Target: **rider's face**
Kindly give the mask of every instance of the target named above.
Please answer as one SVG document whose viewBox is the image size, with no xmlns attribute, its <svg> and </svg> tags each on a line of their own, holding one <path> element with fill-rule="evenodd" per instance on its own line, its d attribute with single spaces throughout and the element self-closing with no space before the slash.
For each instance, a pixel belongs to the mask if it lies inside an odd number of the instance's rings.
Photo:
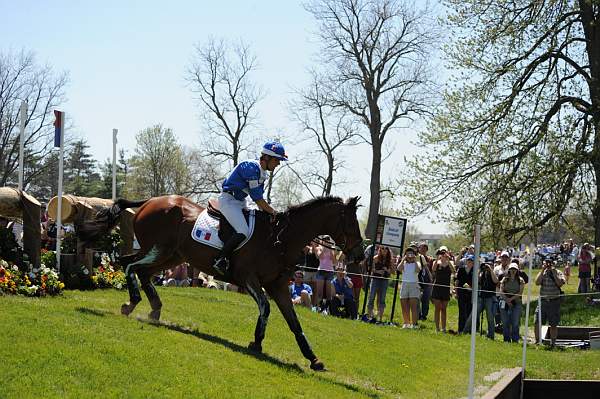
<svg viewBox="0 0 600 399">
<path fill-rule="evenodd" d="M 280 162 L 279 158 L 271 157 L 267 163 L 267 170 L 272 171 L 274 171 L 277 166 L 279 166 Z"/>
</svg>

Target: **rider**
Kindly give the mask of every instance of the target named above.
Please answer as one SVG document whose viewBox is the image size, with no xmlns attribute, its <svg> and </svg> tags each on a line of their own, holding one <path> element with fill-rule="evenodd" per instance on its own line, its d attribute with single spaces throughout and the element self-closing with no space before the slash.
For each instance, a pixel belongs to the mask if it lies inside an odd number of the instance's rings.
<svg viewBox="0 0 600 399">
<path fill-rule="evenodd" d="M 269 141 L 263 145 L 260 160 L 247 160 L 238 164 L 224 181 L 222 185 L 222 192 L 219 197 L 220 211 L 236 232 L 225 242 L 219 255 L 215 260 L 213 267 L 220 274 L 225 275 L 229 267 L 229 258 L 237 246 L 246 239 L 249 233 L 249 228 L 242 211 L 245 206 L 248 194 L 260 209 L 274 216 L 277 212 L 263 199 L 264 183 L 267 178 L 267 171 L 274 171 L 281 161 L 288 161 L 283 145 L 276 141 Z"/>
</svg>

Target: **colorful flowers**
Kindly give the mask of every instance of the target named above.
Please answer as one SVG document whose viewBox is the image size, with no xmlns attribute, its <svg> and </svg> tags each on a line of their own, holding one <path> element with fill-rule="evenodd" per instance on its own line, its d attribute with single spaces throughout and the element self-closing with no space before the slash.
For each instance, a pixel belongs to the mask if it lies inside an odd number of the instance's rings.
<svg viewBox="0 0 600 399">
<path fill-rule="evenodd" d="M 126 289 L 126 283 L 125 274 L 120 270 L 115 270 L 110 258 L 107 254 L 103 254 L 101 260 L 101 264 L 95 271 L 94 275 L 92 276 L 92 280 L 97 288 L 107 288 Z"/>
<path fill-rule="evenodd" d="M 17 294 L 29 296 L 59 295 L 64 288 L 64 284 L 59 281 L 57 272 L 44 266 L 39 269 L 35 269 L 29 273 L 22 273 L 15 265 L 10 265 L 5 261 L 0 259 L 0 294 Z"/>
</svg>

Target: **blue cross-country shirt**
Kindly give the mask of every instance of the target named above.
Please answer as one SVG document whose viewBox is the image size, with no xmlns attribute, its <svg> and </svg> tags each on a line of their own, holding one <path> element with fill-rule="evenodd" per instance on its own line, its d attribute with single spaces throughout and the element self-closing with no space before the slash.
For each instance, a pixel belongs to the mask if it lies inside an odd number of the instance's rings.
<svg viewBox="0 0 600 399">
<path fill-rule="evenodd" d="M 235 199 L 242 201 L 249 195 L 254 202 L 263 199 L 264 189 L 264 183 L 267 177 L 267 172 L 260 167 L 260 162 L 257 160 L 247 160 L 238 164 L 223 182 L 222 186 L 222 190 L 226 192 L 231 192 Z"/>
</svg>

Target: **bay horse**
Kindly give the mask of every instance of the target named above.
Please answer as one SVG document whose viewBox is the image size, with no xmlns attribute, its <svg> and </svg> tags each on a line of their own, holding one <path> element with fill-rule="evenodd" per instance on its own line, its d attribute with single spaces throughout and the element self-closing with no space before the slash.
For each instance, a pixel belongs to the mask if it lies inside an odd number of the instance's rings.
<svg viewBox="0 0 600 399">
<path fill-rule="evenodd" d="M 311 369 L 323 370 L 324 366 L 314 353 L 303 332 L 292 304 L 288 285 L 303 247 L 319 235 L 330 235 L 346 255 L 361 259 L 363 255 L 360 246 L 362 239 L 356 214 L 359 197 L 353 197 L 344 202 L 341 198 L 330 196 L 316 198 L 295 206 L 290 207 L 273 222 L 265 212 L 256 211 L 255 231 L 250 240 L 231 257 L 231 275 L 224 279 L 245 288 L 258 305 L 259 313 L 253 341 L 249 345 L 249 349 L 260 354 L 270 311 L 269 301 L 262 289 L 274 300 L 291 330 L 304 357 L 309 360 Z M 138 286 L 136 274 L 151 305 L 150 319 L 156 320 L 160 318 L 162 303 L 151 281 L 151 277 L 157 272 L 171 268 L 184 262 L 210 275 L 216 275 L 211 265 L 219 250 L 194 241 L 191 232 L 198 216 L 205 208 L 182 196 L 169 195 L 136 202 L 119 199 L 110 207 L 99 211 L 94 219 L 75 226 L 78 236 L 87 242 L 106 232 L 116 224 L 122 211 L 128 208 L 140 207 L 134 217 L 134 231 L 141 248 L 137 253 L 120 257 L 125 268 L 130 301 L 122 305 L 121 313 L 128 316 L 142 299 Z"/>
</svg>

